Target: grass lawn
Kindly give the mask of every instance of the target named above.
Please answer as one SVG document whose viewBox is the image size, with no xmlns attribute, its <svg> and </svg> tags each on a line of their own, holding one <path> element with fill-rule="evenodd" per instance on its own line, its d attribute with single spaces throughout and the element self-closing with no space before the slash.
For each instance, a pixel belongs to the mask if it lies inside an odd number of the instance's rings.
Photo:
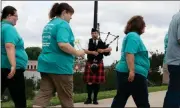
<svg viewBox="0 0 180 108">
<path fill-rule="evenodd" d="M 98 99 L 100 99 L 113 98 L 115 96 L 116 92 L 116 90 L 110 90 L 112 91 L 107 91 L 99 92 L 98 97 Z M 85 93 L 81 93 L 83 94 L 74 94 L 74 103 L 81 102 L 85 102 L 83 101 L 87 98 L 87 94 Z M 167 86 L 158 86 L 156 87 L 150 87 L 148 88 L 149 92 L 153 92 L 167 90 Z M 53 97 L 50 102 L 50 106 L 52 106 L 59 105 L 60 103 L 57 97 Z M 5 102 L 1 103 L 1 107 L 14 107 L 14 105 L 12 101 L 8 101 L 10 102 Z M 32 107 L 32 100 L 27 100 L 27 105 L 28 107 Z"/>
</svg>

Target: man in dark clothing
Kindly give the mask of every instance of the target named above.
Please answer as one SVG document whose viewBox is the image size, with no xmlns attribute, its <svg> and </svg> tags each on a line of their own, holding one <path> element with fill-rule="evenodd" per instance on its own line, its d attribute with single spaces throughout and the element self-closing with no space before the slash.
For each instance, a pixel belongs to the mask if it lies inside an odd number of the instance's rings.
<svg viewBox="0 0 180 108">
<path fill-rule="evenodd" d="M 110 53 L 112 49 L 108 47 L 106 47 L 104 43 L 98 36 L 98 30 L 97 30 L 93 28 L 91 31 L 92 38 L 89 39 L 88 48 L 85 48 L 85 52 L 87 55 L 87 60 L 85 68 L 85 70 L 83 78 L 84 81 L 87 85 L 87 89 L 88 97 L 84 104 L 88 104 L 92 103 L 91 95 L 93 91 L 94 94 L 93 103 L 94 104 L 98 104 L 97 100 L 97 96 L 100 88 L 100 84 L 105 82 L 105 76 L 104 69 L 103 58 L 104 54 L 106 56 L 110 55 Z"/>
</svg>

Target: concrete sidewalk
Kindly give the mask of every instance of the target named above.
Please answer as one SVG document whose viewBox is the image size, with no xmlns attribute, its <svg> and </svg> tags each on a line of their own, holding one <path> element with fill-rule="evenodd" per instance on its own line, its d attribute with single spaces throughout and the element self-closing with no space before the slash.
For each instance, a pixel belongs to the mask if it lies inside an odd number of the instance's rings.
<svg viewBox="0 0 180 108">
<path fill-rule="evenodd" d="M 158 91 L 160 92 L 155 92 L 149 93 L 149 98 L 150 106 L 153 107 L 162 107 L 163 105 L 164 99 L 166 92 L 167 91 Z M 100 103 L 97 105 L 90 104 L 86 105 L 83 103 L 75 103 L 74 106 L 77 107 L 110 107 L 112 102 L 113 98 L 109 98 L 111 99 L 105 99 L 97 101 Z M 132 98 L 133 97 L 129 97 L 127 104 L 126 102 L 126 107 L 136 107 L 136 106 Z M 55 107 L 60 107 L 60 105 L 59 105 Z"/>
</svg>

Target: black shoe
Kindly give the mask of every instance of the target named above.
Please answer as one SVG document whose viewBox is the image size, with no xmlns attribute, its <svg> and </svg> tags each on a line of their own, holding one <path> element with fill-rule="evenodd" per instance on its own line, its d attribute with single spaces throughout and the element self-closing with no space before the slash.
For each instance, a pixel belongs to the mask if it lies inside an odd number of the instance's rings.
<svg viewBox="0 0 180 108">
<path fill-rule="evenodd" d="M 85 104 L 91 104 L 92 102 L 92 100 L 91 99 L 87 99 L 84 103 Z"/>
<path fill-rule="evenodd" d="M 98 101 L 97 100 L 92 102 L 94 103 L 92 104 L 98 105 Z"/>
</svg>

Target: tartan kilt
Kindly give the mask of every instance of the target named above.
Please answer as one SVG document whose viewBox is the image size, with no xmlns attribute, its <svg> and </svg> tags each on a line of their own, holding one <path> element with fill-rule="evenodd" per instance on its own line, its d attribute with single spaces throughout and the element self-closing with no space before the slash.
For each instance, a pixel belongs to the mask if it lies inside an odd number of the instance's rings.
<svg viewBox="0 0 180 108">
<path fill-rule="evenodd" d="M 98 83 L 96 84 L 104 83 L 105 82 L 105 78 L 104 65 L 103 61 L 102 61 L 98 63 L 97 62 L 99 69 L 98 67 L 98 72 L 96 73 L 91 72 L 90 66 L 92 66 L 90 65 L 94 63 L 92 63 L 87 61 L 86 63 L 85 70 L 83 77 L 83 79 L 85 83 Z"/>
</svg>

